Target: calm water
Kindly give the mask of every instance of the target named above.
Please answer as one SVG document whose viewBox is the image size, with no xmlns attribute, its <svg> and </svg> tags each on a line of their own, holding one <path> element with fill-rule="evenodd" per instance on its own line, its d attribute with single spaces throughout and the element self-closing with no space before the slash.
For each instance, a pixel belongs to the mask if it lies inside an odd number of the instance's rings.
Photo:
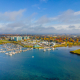
<svg viewBox="0 0 80 80">
<path fill-rule="evenodd" d="M 59 50 L 49 51 L 43 52 L 43 50 L 37 50 L 35 49 L 30 51 L 24 52 L 17 54 L 16 54 L 11 57 L 7 55 L 4 54 L 6 53 L 0 53 L 0 80 L 80 80 L 80 56 L 69 53 L 69 51 L 76 49 L 79 49 L 80 47 L 74 47 L 70 48 L 66 47 L 62 47 L 60 48 L 56 48 Z M 31 57 L 34 56 L 34 58 Z"/>
</svg>

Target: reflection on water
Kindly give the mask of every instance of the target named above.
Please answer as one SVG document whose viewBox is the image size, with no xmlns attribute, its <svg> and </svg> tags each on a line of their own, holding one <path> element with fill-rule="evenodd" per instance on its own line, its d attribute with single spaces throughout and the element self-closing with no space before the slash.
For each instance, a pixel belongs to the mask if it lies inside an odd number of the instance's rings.
<svg viewBox="0 0 80 80">
<path fill-rule="evenodd" d="M 80 56 L 72 54 L 71 54 L 68 52 L 75 49 L 79 49 L 80 47 L 69 47 L 71 48 L 65 47 L 62 47 L 58 48 L 58 50 L 54 50 L 43 52 L 43 50 L 38 50 L 34 49 L 26 52 L 21 52 L 20 54 L 16 54 L 11 57 L 7 55 L 6 57 L 5 53 L 0 53 L 0 80 L 80 80 Z M 31 57 L 34 56 L 34 58 Z"/>
</svg>

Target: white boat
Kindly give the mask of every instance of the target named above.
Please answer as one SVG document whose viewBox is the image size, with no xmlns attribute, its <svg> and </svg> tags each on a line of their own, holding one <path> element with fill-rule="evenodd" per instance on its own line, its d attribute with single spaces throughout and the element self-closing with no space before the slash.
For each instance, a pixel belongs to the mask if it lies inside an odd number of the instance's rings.
<svg viewBox="0 0 80 80">
<path fill-rule="evenodd" d="M 31 50 L 33 49 L 32 47 Z"/>
<path fill-rule="evenodd" d="M 54 50 L 54 48 L 51 49 Z"/>
<path fill-rule="evenodd" d="M 14 52 L 17 53 L 18 53 L 18 51 Z"/>
<path fill-rule="evenodd" d="M 4 53 L 7 55 L 8 55 L 8 53 Z"/>
<path fill-rule="evenodd" d="M 47 49 L 48 51 L 52 49 L 49 49 L 51 48 Z"/>
<path fill-rule="evenodd" d="M 12 52 L 12 54 L 15 54 L 15 52 Z"/>
<path fill-rule="evenodd" d="M 34 58 L 34 56 L 31 57 Z"/>
<path fill-rule="evenodd" d="M 46 50 L 47 49 L 42 50 L 45 52 Z"/>
<path fill-rule="evenodd" d="M 8 54 L 11 56 L 12 56 L 12 54 Z"/>
</svg>

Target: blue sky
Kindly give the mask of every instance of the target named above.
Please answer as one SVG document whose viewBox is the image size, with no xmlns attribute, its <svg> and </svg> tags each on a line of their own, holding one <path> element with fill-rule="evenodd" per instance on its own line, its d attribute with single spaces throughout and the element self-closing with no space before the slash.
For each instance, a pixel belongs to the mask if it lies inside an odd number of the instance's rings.
<svg viewBox="0 0 80 80">
<path fill-rule="evenodd" d="M 44 33 L 80 33 L 80 0 L 0 0 L 0 33 L 39 33 L 37 34 Z"/>
</svg>

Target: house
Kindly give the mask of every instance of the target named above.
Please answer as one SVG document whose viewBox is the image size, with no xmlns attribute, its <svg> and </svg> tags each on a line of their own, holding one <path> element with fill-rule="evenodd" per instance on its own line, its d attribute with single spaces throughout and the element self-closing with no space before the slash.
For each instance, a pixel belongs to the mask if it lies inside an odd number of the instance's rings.
<svg viewBox="0 0 80 80">
<path fill-rule="evenodd" d="M 65 44 L 65 42 L 61 42 L 58 44 Z"/>
<path fill-rule="evenodd" d="M 52 43 L 49 45 L 53 46 L 57 44 L 55 42 L 50 42 Z"/>
<path fill-rule="evenodd" d="M 47 45 L 50 44 L 46 41 L 43 41 L 39 43 Z"/>
</svg>

